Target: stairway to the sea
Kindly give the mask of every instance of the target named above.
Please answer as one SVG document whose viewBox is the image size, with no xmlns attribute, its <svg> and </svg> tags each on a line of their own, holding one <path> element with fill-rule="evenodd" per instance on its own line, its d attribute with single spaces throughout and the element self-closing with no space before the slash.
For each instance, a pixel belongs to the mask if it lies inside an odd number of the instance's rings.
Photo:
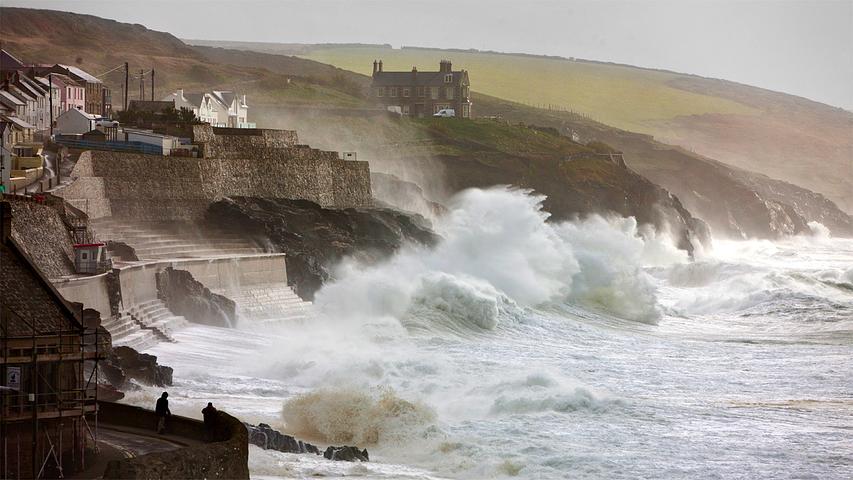
<svg viewBox="0 0 853 480">
<path fill-rule="evenodd" d="M 261 247 L 249 240 L 241 233 L 182 223 L 157 223 L 122 221 L 111 218 L 93 220 L 90 225 L 98 241 L 118 241 L 132 247 L 138 260 L 113 256 L 114 265 L 119 268 L 131 268 L 164 262 L 174 262 L 209 259 L 232 259 L 241 261 L 266 255 Z M 210 289 L 236 302 L 238 321 L 262 325 L 277 322 L 301 322 L 312 318 L 313 304 L 303 301 L 285 282 L 272 281 L 244 285 L 234 284 Z M 120 316 L 103 324 L 112 335 L 114 345 L 126 345 L 141 350 L 161 341 L 173 341 L 173 333 L 189 324 L 188 320 L 171 312 L 163 302 L 149 293 L 134 300 L 126 297 Z"/>
<path fill-rule="evenodd" d="M 308 320 L 313 314 L 313 304 L 303 300 L 295 294 L 291 287 L 283 283 L 272 283 L 262 286 L 243 287 L 235 291 L 216 291 L 235 301 L 239 318 L 257 322 L 276 322 L 280 321 L 295 322 Z"/>
<path fill-rule="evenodd" d="M 117 317 L 110 318 L 103 322 L 102 326 L 111 334 L 113 346 L 127 346 L 140 351 L 152 346 L 160 341 L 155 331 L 151 329 L 142 328 L 138 322 L 134 320 L 129 313 L 124 312 Z"/>
<path fill-rule="evenodd" d="M 141 260 L 158 260 L 188 258 L 211 258 L 263 253 L 263 249 L 248 240 L 238 232 L 231 232 L 212 228 L 192 227 L 187 224 L 171 223 L 143 223 L 123 222 L 108 218 L 94 220 L 91 225 L 99 241 L 113 240 L 122 242 L 134 248 L 136 256 Z M 129 259 L 115 259 L 123 262 Z"/>
</svg>

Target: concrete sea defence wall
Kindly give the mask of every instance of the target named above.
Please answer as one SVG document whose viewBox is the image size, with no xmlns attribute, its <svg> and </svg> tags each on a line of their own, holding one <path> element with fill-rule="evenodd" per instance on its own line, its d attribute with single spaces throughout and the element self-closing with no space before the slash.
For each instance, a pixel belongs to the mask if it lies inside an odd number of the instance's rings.
<svg viewBox="0 0 853 480">
<path fill-rule="evenodd" d="M 154 478 L 197 479 L 248 479 L 248 432 L 240 421 L 224 412 L 218 411 L 211 434 L 211 442 L 193 445 L 170 451 L 152 453 L 134 458 L 110 461 L 102 477 L 114 479 L 150 479 Z M 158 419 L 153 411 L 127 405 L 101 401 L 99 405 L 99 420 L 110 425 L 144 429 L 153 431 Z M 206 432 L 202 421 L 172 415 L 167 422 L 167 433 L 191 440 L 195 443 L 206 441 Z"/>
<path fill-rule="evenodd" d="M 57 193 L 93 218 L 113 216 L 144 221 L 192 221 L 200 219 L 210 202 L 229 196 L 253 196 L 267 198 L 303 199 L 312 201 L 328 208 L 368 207 L 372 204 L 368 162 L 339 160 L 336 152 L 323 151 L 297 144 L 296 133 L 287 131 L 226 129 L 228 133 L 214 134 L 210 126 L 198 126 L 193 138 L 201 147 L 205 158 L 171 157 L 101 151 L 90 151 L 82 153 L 71 175 L 76 181 Z"/>
<path fill-rule="evenodd" d="M 169 267 L 190 272 L 195 279 L 211 290 L 228 293 L 237 292 L 243 287 L 260 286 L 271 284 L 287 284 L 286 257 L 282 254 L 262 254 L 240 257 L 208 259 L 190 259 L 147 263 L 116 269 L 112 275 L 118 275 L 120 310 L 158 298 L 156 279 L 156 274 Z M 111 302 L 110 273 L 88 277 L 82 277 L 56 282 L 55 286 L 66 300 L 83 303 L 87 308 L 93 308 L 99 312 L 104 320 L 112 315 Z"/>
</svg>

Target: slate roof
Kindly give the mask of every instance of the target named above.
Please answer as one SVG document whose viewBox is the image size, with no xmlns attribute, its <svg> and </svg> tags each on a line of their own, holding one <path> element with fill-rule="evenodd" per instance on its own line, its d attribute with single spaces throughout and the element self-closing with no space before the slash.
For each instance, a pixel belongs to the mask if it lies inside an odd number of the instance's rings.
<svg viewBox="0 0 853 480">
<path fill-rule="evenodd" d="M 81 328 L 76 315 L 51 284 L 33 264 L 17 243 L 10 238 L 5 243 L 0 240 L 0 255 L 3 259 L 0 263 L 0 310 L 4 320 L 0 323 L 0 331 L 5 326 L 8 330 L 0 333 L 11 337 L 32 335 L 34 326 L 37 334 L 53 334 L 61 331 L 66 332 L 75 331 Z"/>
<path fill-rule="evenodd" d="M 405 72 L 377 72 L 373 77 L 373 86 L 442 86 L 447 85 L 444 81 L 445 72 L 435 71 L 418 71 L 416 75 L 411 71 Z M 453 79 L 450 85 L 459 86 L 467 74 L 465 71 L 452 71 Z"/>
<path fill-rule="evenodd" d="M 66 75 L 57 73 L 49 73 L 54 82 L 58 80 L 67 86 L 75 86 L 80 87 L 81 85 L 75 80 Z"/>
<path fill-rule="evenodd" d="M 214 90 L 212 96 L 224 106 L 227 108 L 230 108 L 236 95 L 230 91 L 218 91 Z"/>
<path fill-rule="evenodd" d="M 184 93 L 184 97 L 188 102 L 197 107 L 201 107 L 203 98 L 204 98 L 204 93 Z"/>
<path fill-rule="evenodd" d="M 2 115 L 0 117 L 9 122 L 17 126 L 22 129 L 26 130 L 31 129 L 35 129 L 36 127 L 32 125 L 18 117 L 14 116 L 10 116 Z"/>
<path fill-rule="evenodd" d="M 22 106 L 26 104 L 26 103 L 14 95 L 4 90 L 0 90 L 0 100 L 4 103 L 10 104 L 14 106 Z"/>
<path fill-rule="evenodd" d="M 77 67 L 73 66 L 66 65 L 60 64 L 56 64 L 69 71 L 73 75 L 77 77 L 86 82 L 93 83 L 102 83 L 100 79 L 97 78 L 85 71 Z"/>
</svg>

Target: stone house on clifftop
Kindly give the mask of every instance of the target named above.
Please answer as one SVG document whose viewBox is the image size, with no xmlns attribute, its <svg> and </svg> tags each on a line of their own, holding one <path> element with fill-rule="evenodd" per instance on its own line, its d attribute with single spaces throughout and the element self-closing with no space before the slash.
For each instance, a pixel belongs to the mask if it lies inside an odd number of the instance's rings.
<svg viewBox="0 0 853 480">
<path fill-rule="evenodd" d="M 453 71 L 451 61 L 441 60 L 438 71 L 419 71 L 414 66 L 410 72 L 387 72 L 383 70 L 383 61 L 374 61 L 370 97 L 374 102 L 390 107 L 399 107 L 403 115 L 418 117 L 430 116 L 442 109 L 454 109 L 457 117 L 472 118 L 472 103 L 470 97 L 470 82 L 467 70 Z"/>
</svg>

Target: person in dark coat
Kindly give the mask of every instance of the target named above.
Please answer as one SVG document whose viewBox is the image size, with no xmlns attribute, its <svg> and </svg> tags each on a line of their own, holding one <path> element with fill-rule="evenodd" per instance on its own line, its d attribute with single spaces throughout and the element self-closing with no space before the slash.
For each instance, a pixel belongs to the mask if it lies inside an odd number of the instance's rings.
<svg viewBox="0 0 853 480">
<path fill-rule="evenodd" d="M 213 441 L 213 433 L 217 410 L 210 401 L 202 411 L 204 424 L 206 436 L 208 441 Z"/>
<path fill-rule="evenodd" d="M 165 432 L 166 424 L 166 417 L 170 416 L 171 414 L 168 403 L 168 392 L 163 392 L 160 398 L 156 401 L 155 413 L 158 418 L 157 432 L 161 434 Z"/>
</svg>

